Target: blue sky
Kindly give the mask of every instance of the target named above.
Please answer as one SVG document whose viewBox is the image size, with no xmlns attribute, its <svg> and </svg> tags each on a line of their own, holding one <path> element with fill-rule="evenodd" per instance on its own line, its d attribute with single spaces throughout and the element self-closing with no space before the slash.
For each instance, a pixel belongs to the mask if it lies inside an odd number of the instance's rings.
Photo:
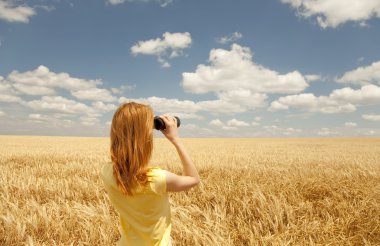
<svg viewBox="0 0 380 246">
<path fill-rule="evenodd" d="M 111 118 L 117 106 L 124 101 L 135 101 L 151 105 L 157 115 L 165 113 L 178 115 L 182 120 L 180 135 L 187 137 L 299 137 L 380 136 L 380 8 L 380 4 L 370 0 L 357 1 L 353 0 L 278 0 L 274 1 L 220 0 L 216 1 L 142 0 L 126 1 L 120 0 L 44 1 L 0 0 L 0 134 L 33 135 L 108 136 Z"/>
</svg>

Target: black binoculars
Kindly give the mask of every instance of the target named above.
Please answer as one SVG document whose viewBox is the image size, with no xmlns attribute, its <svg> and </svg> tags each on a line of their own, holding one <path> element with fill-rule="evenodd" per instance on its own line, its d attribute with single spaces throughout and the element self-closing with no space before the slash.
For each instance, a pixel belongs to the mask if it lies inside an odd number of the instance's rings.
<svg viewBox="0 0 380 246">
<path fill-rule="evenodd" d="M 158 130 L 162 130 L 166 129 L 164 121 L 158 116 L 155 116 L 154 119 L 154 129 Z M 181 126 L 180 125 L 180 121 L 179 117 L 175 116 L 174 116 L 176 119 L 177 123 L 177 127 Z"/>
</svg>

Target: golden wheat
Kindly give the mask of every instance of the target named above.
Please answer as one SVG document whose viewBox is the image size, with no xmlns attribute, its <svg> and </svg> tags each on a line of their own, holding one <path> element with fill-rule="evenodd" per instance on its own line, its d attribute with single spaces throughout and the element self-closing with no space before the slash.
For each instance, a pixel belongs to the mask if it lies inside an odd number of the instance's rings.
<svg viewBox="0 0 380 246">
<path fill-rule="evenodd" d="M 322 139 L 184 139 L 185 144 L 203 180 L 199 186 L 187 192 L 169 194 L 172 206 L 173 226 L 172 235 L 175 245 L 380 245 L 380 139 Z M 100 167 L 109 160 L 107 138 L 37 137 L 0 136 L 0 224 L 0 245 L 112 245 L 118 238 L 118 218 L 104 190 L 99 174 Z M 173 147 L 164 139 L 155 139 L 155 148 L 151 163 L 180 174 L 180 161 Z"/>
</svg>

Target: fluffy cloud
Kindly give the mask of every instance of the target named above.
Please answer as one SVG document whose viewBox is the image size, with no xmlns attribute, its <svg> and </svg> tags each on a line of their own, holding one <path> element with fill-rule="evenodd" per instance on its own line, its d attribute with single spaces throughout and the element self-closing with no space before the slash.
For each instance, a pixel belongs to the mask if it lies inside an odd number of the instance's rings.
<svg viewBox="0 0 380 246">
<path fill-rule="evenodd" d="M 196 119 L 200 120 L 204 118 L 203 117 L 194 113 L 190 113 L 176 112 L 164 112 L 169 115 L 173 115 L 179 117 L 181 119 Z"/>
<path fill-rule="evenodd" d="M 279 127 L 275 125 L 271 125 L 267 126 L 263 126 L 263 131 L 264 129 L 265 133 L 264 135 L 271 136 L 275 136 L 282 135 L 287 136 L 296 135 L 302 132 L 302 130 L 300 129 L 290 127 L 286 128 Z"/>
<path fill-rule="evenodd" d="M 335 90 L 328 96 L 321 96 L 317 97 L 310 93 L 300 94 L 281 97 L 277 100 L 272 102 L 268 111 L 273 111 L 286 110 L 292 107 L 312 112 L 331 113 L 345 113 L 356 111 L 356 106 L 371 105 L 380 103 L 380 87 L 373 85 L 366 85 L 357 90 L 348 87 Z"/>
<path fill-rule="evenodd" d="M 249 126 L 250 124 L 243 121 L 240 121 L 234 118 L 235 119 L 232 119 L 228 121 L 227 120 L 227 124 L 228 126 L 237 127 Z"/>
<path fill-rule="evenodd" d="M 305 75 L 306 80 L 309 82 L 320 80 L 323 78 L 319 75 L 313 74 L 309 74 L 311 75 Z"/>
<path fill-rule="evenodd" d="M 153 96 L 154 97 L 132 99 L 123 97 L 119 98 L 119 103 L 133 101 L 145 104 L 150 104 L 155 111 L 164 113 L 169 112 L 179 114 L 183 113 L 189 114 L 198 112 L 202 111 L 209 112 L 213 114 L 223 113 L 226 114 L 232 114 L 237 113 L 244 112 L 248 109 L 241 105 L 221 100 L 209 100 L 196 102 L 188 100 L 183 100 L 162 98 Z"/>
<path fill-rule="evenodd" d="M 250 126 L 250 124 L 246 122 L 238 120 L 234 118 L 230 120 L 229 120 L 225 123 L 224 123 L 218 119 L 215 119 L 209 122 L 209 125 L 215 127 L 220 128 L 224 130 L 238 130 L 239 127 L 245 127 Z"/>
<path fill-rule="evenodd" d="M 35 10 L 34 9 L 30 7 L 25 5 L 15 6 L 15 2 L 8 0 L 2 0 L 4 1 L 0 1 L 0 19 L 2 19 L 9 22 L 17 22 L 28 23 L 30 17 L 36 14 Z"/>
<path fill-rule="evenodd" d="M 279 99 L 271 103 L 269 111 L 275 112 L 273 111 L 286 110 L 290 108 L 288 107 L 293 107 L 312 112 L 333 113 L 352 112 L 356 110 L 355 106 L 349 103 L 342 103 L 338 101 L 333 100 L 328 97 L 324 96 L 317 97 L 310 93 L 305 93 L 307 94 L 292 95 L 284 97 L 280 97 Z"/>
<path fill-rule="evenodd" d="M 95 118 L 97 117 L 92 117 L 82 116 L 81 118 L 80 116 L 80 121 L 82 125 L 87 126 L 94 126 L 94 125 L 99 123 L 99 119 Z"/>
<path fill-rule="evenodd" d="M 14 90 L 15 89 L 22 94 L 31 95 L 35 96 L 38 95 L 53 95 L 56 93 L 54 89 L 44 86 L 38 86 L 30 85 L 19 83 L 14 83 L 13 86 Z"/>
<path fill-rule="evenodd" d="M 246 89 L 237 89 L 235 90 L 229 90 L 218 92 L 216 94 L 218 98 L 222 101 L 237 105 L 244 108 L 249 109 L 253 109 L 265 106 L 267 105 L 267 95 L 262 93 L 255 93 L 250 90 Z"/>
<path fill-rule="evenodd" d="M 28 122 L 34 123 L 43 124 L 46 126 L 63 127 L 70 127 L 74 126 L 75 122 L 74 121 L 69 119 L 65 119 L 61 118 L 62 116 L 63 115 L 56 114 L 52 115 L 38 114 L 29 114 L 28 118 Z"/>
<path fill-rule="evenodd" d="M 357 127 L 357 123 L 351 122 L 345 122 L 344 126 L 345 125 L 347 127 Z"/>
<path fill-rule="evenodd" d="M 209 58 L 210 65 L 206 65 L 200 64 L 194 73 L 183 73 L 181 83 L 185 91 L 198 94 L 211 92 L 220 93 L 225 93 L 229 91 L 237 91 L 247 93 L 248 90 L 250 94 L 261 93 L 296 93 L 304 90 L 308 85 L 300 72 L 296 71 L 290 72 L 286 74 L 279 74 L 275 71 L 271 70 L 253 62 L 252 59 L 252 53 L 248 47 L 243 47 L 233 43 L 230 51 L 222 49 L 214 49 L 210 51 Z"/>
<path fill-rule="evenodd" d="M 128 90 L 132 90 L 136 88 L 136 87 L 135 83 L 134 85 L 121 85 L 120 87 L 116 88 L 115 87 L 111 88 L 112 93 L 119 94 L 121 94 Z"/>
<path fill-rule="evenodd" d="M 329 128 L 321 128 L 317 133 L 318 135 L 323 136 L 337 135 L 340 133 L 336 132 L 338 131 L 332 130 Z"/>
<path fill-rule="evenodd" d="M 337 79 L 336 81 L 340 83 L 349 83 L 363 85 L 372 83 L 376 83 L 376 82 L 380 84 L 380 61 L 377 61 L 368 66 L 364 67 L 360 67 L 351 71 L 346 72 L 342 77 Z"/>
<path fill-rule="evenodd" d="M 4 79 L 1 75 L 0 77 L 0 102 L 21 102 L 22 100 L 21 98 L 17 96 L 18 92 L 13 87 L 11 83 L 5 80 Z"/>
<path fill-rule="evenodd" d="M 199 111 L 205 111 L 216 114 L 220 113 L 224 114 L 228 114 L 241 113 L 246 111 L 247 110 L 244 106 L 234 103 L 222 100 L 210 100 L 206 101 L 203 101 L 197 102 L 196 106 Z"/>
<path fill-rule="evenodd" d="M 224 126 L 224 123 L 218 119 L 216 119 L 211 121 L 210 120 L 209 125 L 213 126 L 220 127 Z"/>
<path fill-rule="evenodd" d="M 73 114 L 87 114 L 92 111 L 90 107 L 82 103 L 59 96 L 52 97 L 50 96 L 44 96 L 39 100 L 33 100 L 28 102 L 24 102 L 24 105 L 33 109 L 37 111 L 50 112 L 56 113 Z"/>
<path fill-rule="evenodd" d="M 22 100 L 21 98 L 17 96 L 17 92 L 12 86 L 12 84 L 7 81 L 5 81 L 3 77 L 0 76 L 0 102 L 21 102 Z"/>
<path fill-rule="evenodd" d="M 344 23 L 349 21 L 358 22 L 362 25 L 365 26 L 365 21 L 373 17 L 380 17 L 380 1 L 374 0 L 302 0 L 281 0 L 282 2 L 290 5 L 297 10 L 297 14 L 303 17 L 308 18 L 315 16 L 318 23 L 323 29 L 329 27 L 334 28 Z"/>
<path fill-rule="evenodd" d="M 335 90 L 330 94 L 330 98 L 333 100 L 338 100 L 338 101 L 351 103 L 357 105 L 371 105 L 380 103 L 380 86 L 372 85 L 365 85 L 360 88 L 361 89 L 355 90 L 353 89 L 348 87 L 340 89 Z"/>
<path fill-rule="evenodd" d="M 92 103 L 92 107 L 98 112 L 103 112 L 101 113 L 110 112 L 116 110 L 116 105 L 112 104 L 106 104 L 101 101 L 97 101 Z"/>
<path fill-rule="evenodd" d="M 217 42 L 221 44 L 224 44 L 234 42 L 237 40 L 242 38 L 243 36 L 242 34 L 238 32 L 233 32 L 235 33 L 230 34 L 232 35 L 220 37 L 216 39 Z"/>
<path fill-rule="evenodd" d="M 110 112 L 116 109 L 116 105 L 108 102 L 118 101 L 116 97 L 112 95 L 111 91 L 106 89 L 97 88 L 97 85 L 102 84 L 102 80 L 89 80 L 74 78 L 66 73 L 57 73 L 51 72 L 46 66 L 40 66 L 36 69 L 31 71 L 23 72 L 13 71 L 5 78 L 0 75 L 0 102 L 13 103 L 18 103 L 36 112 L 29 115 L 28 121 L 32 123 L 45 123 L 49 122 L 56 126 L 74 126 L 76 122 L 66 117 L 82 116 L 79 123 L 85 126 L 93 126 L 99 123 L 98 117 L 105 113 Z M 55 94 L 63 95 L 56 89 L 63 89 L 69 91 L 73 97 L 82 100 L 92 101 L 90 105 L 81 102 L 76 100 L 63 97 Z M 34 100 L 27 100 L 28 97 L 20 98 L 24 95 L 36 97 L 42 95 L 42 97 Z M 122 86 L 119 88 L 112 88 L 119 92 L 129 88 Z"/>
<path fill-rule="evenodd" d="M 133 55 L 143 54 L 146 55 L 155 55 L 162 66 L 163 67 L 170 67 L 170 64 L 166 60 L 166 58 L 174 58 L 183 55 L 183 49 L 187 48 L 191 45 L 192 41 L 190 33 L 187 32 L 183 33 L 173 33 L 165 32 L 163 35 L 163 39 L 160 38 L 152 39 L 145 41 L 139 41 L 138 43 L 131 47 L 131 51 Z"/>
<path fill-rule="evenodd" d="M 47 67 L 41 65 L 34 70 L 21 73 L 17 71 L 12 71 L 6 79 L 9 82 L 14 85 L 15 88 L 22 88 L 21 93 L 25 93 L 29 89 L 33 91 L 33 95 L 37 95 L 39 91 L 41 93 L 38 95 L 45 95 L 44 92 L 48 91 L 48 88 L 60 88 L 72 91 L 84 90 L 94 88 L 98 85 L 102 84 L 102 80 L 88 80 L 76 78 L 71 77 L 68 73 L 55 73 L 50 71 Z M 49 91 L 49 95 L 53 93 L 53 91 Z"/>
<path fill-rule="evenodd" d="M 119 100 L 119 104 L 120 103 L 131 101 L 140 102 L 138 103 L 146 104 L 150 105 L 155 111 L 160 112 L 179 112 L 194 113 L 198 111 L 198 107 L 196 106 L 195 102 L 189 100 L 185 100 L 171 99 L 157 97 L 153 96 L 154 97 L 143 98 L 131 99 L 123 97 L 122 96 Z"/>
<path fill-rule="evenodd" d="M 107 0 L 107 4 L 108 3 L 112 5 L 116 5 L 121 4 L 125 2 L 134 2 L 132 1 L 139 2 L 151 2 L 149 1 L 157 2 L 161 7 L 165 7 L 169 5 L 169 4 L 173 2 L 173 0 Z"/>
<path fill-rule="evenodd" d="M 105 102 L 112 102 L 117 100 L 117 98 L 112 95 L 110 91 L 106 89 L 95 88 L 91 88 L 89 89 L 74 91 L 72 91 L 71 94 L 75 97 L 81 100 L 89 100 L 94 101 L 101 100 Z"/>
<path fill-rule="evenodd" d="M 41 65 L 34 70 L 24 72 L 12 71 L 6 78 L 0 77 L 0 101 L 13 102 L 21 102 L 19 95 L 44 96 L 52 96 L 57 94 L 56 89 L 62 89 L 67 90 L 75 97 L 81 100 L 112 102 L 118 99 L 112 95 L 111 91 L 105 89 L 97 88 L 97 86 L 102 84 L 102 80 L 89 80 L 71 77 L 68 73 L 55 73 L 51 71 L 46 67 Z M 126 86 L 122 86 L 119 88 L 111 88 L 118 92 L 121 92 L 127 88 Z"/>
<path fill-rule="evenodd" d="M 380 115 L 370 114 L 366 114 L 361 116 L 363 117 L 361 118 L 372 121 L 377 121 L 375 122 L 379 121 L 380 123 Z"/>
</svg>

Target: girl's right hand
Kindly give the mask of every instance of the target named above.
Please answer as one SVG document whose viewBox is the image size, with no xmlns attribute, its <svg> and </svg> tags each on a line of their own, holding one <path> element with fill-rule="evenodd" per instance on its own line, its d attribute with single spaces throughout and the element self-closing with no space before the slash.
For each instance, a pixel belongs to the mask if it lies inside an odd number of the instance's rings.
<svg viewBox="0 0 380 246">
<path fill-rule="evenodd" d="M 164 130 L 160 130 L 165 136 L 169 141 L 173 142 L 179 140 L 177 124 L 177 121 L 175 117 L 164 114 L 165 115 L 158 116 L 164 121 L 165 125 L 165 129 Z"/>
</svg>

